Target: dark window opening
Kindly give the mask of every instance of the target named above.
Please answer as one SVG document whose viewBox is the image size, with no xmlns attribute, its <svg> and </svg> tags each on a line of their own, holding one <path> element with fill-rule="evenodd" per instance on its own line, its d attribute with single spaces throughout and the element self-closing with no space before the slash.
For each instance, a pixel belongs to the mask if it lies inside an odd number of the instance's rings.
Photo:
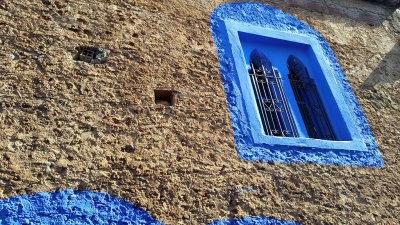
<svg viewBox="0 0 400 225">
<path fill-rule="evenodd" d="M 310 138 L 330 140 L 337 140 L 336 136 L 334 132 L 326 112 L 315 84 L 314 80 L 310 78 L 307 68 L 304 65 L 299 59 L 292 55 L 288 57 L 287 63 L 290 74 L 288 75 L 293 92 L 300 112 L 308 134 Z"/>
<path fill-rule="evenodd" d="M 249 74 L 251 81 L 259 113 L 263 126 L 264 131 L 266 135 L 288 137 L 298 137 L 297 131 L 295 127 L 293 119 L 287 103 L 286 97 L 282 87 L 281 78 L 277 76 L 277 75 L 272 64 L 268 58 L 254 49 L 251 53 L 249 58 L 250 66 Z"/>
<path fill-rule="evenodd" d="M 160 89 L 156 89 L 155 91 L 154 89 L 155 103 L 158 104 L 169 106 L 173 106 L 177 104 L 178 98 L 177 94 L 176 92 L 172 90 Z"/>
</svg>

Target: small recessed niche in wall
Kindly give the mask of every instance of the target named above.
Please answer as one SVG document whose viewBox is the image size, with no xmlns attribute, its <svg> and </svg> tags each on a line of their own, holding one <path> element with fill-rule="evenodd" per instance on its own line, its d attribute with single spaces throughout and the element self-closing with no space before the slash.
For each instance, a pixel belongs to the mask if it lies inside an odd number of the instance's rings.
<svg viewBox="0 0 400 225">
<path fill-rule="evenodd" d="M 177 92 L 173 90 L 163 89 L 155 89 L 154 91 L 154 95 L 155 103 L 158 104 L 168 106 L 175 106 L 177 103 L 178 99 Z"/>
<path fill-rule="evenodd" d="M 220 62 L 220 70 L 230 113 L 238 155 L 245 160 L 253 160 L 287 162 L 314 162 L 332 164 L 367 166 L 383 166 L 383 161 L 363 113 L 332 51 L 321 35 L 305 24 L 293 17 L 272 7 L 258 3 L 247 2 L 221 5 L 211 14 L 211 27 Z"/>
<path fill-rule="evenodd" d="M 74 60 L 79 61 L 83 61 L 88 63 L 97 64 L 103 63 L 105 62 L 107 57 L 109 54 L 109 50 L 104 49 L 95 47 L 79 46 L 81 47 L 77 47 L 76 50 L 77 52 L 73 58 Z"/>
</svg>

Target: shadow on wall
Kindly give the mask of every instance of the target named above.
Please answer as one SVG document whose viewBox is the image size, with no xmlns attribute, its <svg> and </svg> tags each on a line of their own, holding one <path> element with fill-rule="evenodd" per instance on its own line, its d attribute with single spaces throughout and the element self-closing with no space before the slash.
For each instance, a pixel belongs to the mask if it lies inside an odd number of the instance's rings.
<svg viewBox="0 0 400 225">
<path fill-rule="evenodd" d="M 395 13 L 399 5 L 400 0 L 375 0 L 353 1 L 340 1 L 310 0 L 282 0 L 279 1 L 287 4 L 296 6 L 310 10 L 316 11 L 325 14 L 335 14 L 348 17 L 353 19 L 357 21 L 364 22 L 372 26 L 380 26 L 391 16 Z"/>
<path fill-rule="evenodd" d="M 376 85 L 382 83 L 391 83 L 396 81 L 400 79 L 400 71 L 399 67 L 400 63 L 400 40 L 384 58 L 376 68 L 367 78 L 363 83 L 361 86 L 362 89 L 371 89 Z"/>
<path fill-rule="evenodd" d="M 400 0 L 369 0 L 372 1 L 385 4 L 391 6 L 398 6 L 400 2 Z"/>
</svg>

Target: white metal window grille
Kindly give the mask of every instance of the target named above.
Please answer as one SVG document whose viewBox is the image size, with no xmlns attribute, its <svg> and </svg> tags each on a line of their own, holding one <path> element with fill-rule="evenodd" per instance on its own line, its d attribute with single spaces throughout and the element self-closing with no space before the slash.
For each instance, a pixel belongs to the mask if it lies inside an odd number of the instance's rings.
<svg viewBox="0 0 400 225">
<path fill-rule="evenodd" d="M 264 131 L 266 135 L 288 137 L 298 137 L 291 113 L 288 106 L 285 94 L 282 87 L 281 77 L 278 77 L 270 60 L 264 55 L 260 53 L 255 49 L 250 55 L 250 63 L 251 69 L 249 70 L 249 74 L 254 92 L 259 113 L 263 126 Z"/>
</svg>

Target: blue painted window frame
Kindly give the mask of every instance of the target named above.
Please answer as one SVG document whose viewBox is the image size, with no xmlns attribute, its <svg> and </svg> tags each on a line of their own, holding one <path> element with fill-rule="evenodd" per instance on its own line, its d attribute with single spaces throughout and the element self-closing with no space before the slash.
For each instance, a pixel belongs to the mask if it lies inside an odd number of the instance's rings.
<svg viewBox="0 0 400 225">
<path fill-rule="evenodd" d="M 345 102 L 341 93 L 344 91 L 338 85 L 334 77 L 330 73 L 324 59 L 322 50 L 317 41 L 307 37 L 294 34 L 287 35 L 289 33 L 257 27 L 247 24 L 237 23 L 233 21 L 224 21 L 228 32 L 229 41 L 232 45 L 232 49 L 237 73 L 239 81 L 239 85 L 245 104 L 245 109 L 248 115 L 247 119 L 251 125 L 251 134 L 255 144 L 265 144 L 308 147 L 343 150 L 366 151 L 366 146 L 357 130 L 351 128 L 356 126 L 348 112 L 348 108 L 346 104 L 337 104 Z M 254 95 L 248 74 L 246 63 L 239 36 L 239 32 L 248 33 L 276 39 L 308 45 L 312 48 L 323 71 L 323 74 L 327 82 L 342 116 L 345 122 L 346 128 L 350 133 L 351 141 L 333 141 L 318 139 L 313 139 L 301 137 L 297 138 L 293 138 L 272 136 L 265 135 L 263 131 L 256 104 Z M 288 101 L 291 106 L 296 102 L 292 96 Z M 284 93 L 289 95 L 287 86 Z M 331 99 L 324 99 L 323 102 L 329 101 Z M 299 115 L 299 113 L 294 114 Z"/>
<path fill-rule="evenodd" d="M 220 69 L 230 111 L 236 145 L 240 157 L 246 160 L 253 160 L 287 162 L 316 162 L 321 163 L 366 166 L 383 166 L 383 161 L 366 120 L 332 51 L 322 37 L 311 28 L 291 16 L 276 9 L 263 4 L 246 2 L 247 3 L 231 3 L 217 7 L 211 16 L 211 28 L 217 49 L 220 62 Z M 306 138 L 302 137 L 298 138 L 268 136 L 264 134 L 248 73 L 244 54 L 239 36 L 239 32 L 308 45 L 315 54 L 322 71 L 326 83 L 333 97 L 335 106 L 344 122 L 341 128 L 344 132 L 348 132 L 348 138 L 344 141 L 335 141 Z M 297 104 L 292 95 L 288 101 L 292 104 Z M 327 99 L 322 95 L 321 97 L 324 103 L 331 99 Z M 298 116 L 298 112 L 293 113 Z"/>
</svg>

